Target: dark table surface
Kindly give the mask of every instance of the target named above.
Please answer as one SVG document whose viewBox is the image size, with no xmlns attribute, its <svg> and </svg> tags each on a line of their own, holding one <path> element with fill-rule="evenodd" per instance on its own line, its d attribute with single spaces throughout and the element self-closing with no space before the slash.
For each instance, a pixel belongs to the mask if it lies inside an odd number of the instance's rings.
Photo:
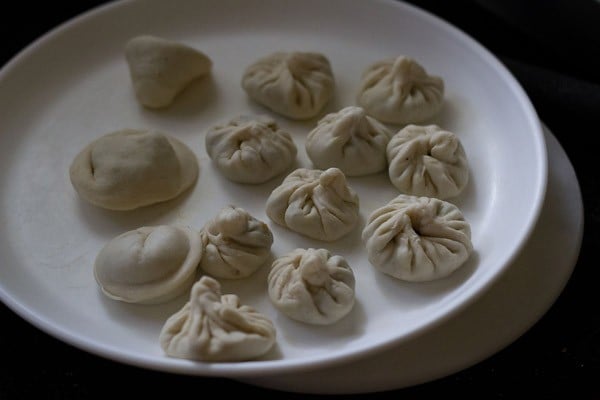
<svg viewBox="0 0 600 400">
<path fill-rule="evenodd" d="M 599 245 L 600 201 L 600 184 L 596 141 L 599 134 L 600 98 L 600 2 L 593 0 L 539 0 L 521 1 L 461 0 L 448 2 L 429 0 L 420 0 L 413 3 L 447 20 L 473 37 L 495 54 L 513 73 L 529 95 L 539 115 L 559 140 L 574 166 L 581 186 L 585 215 L 585 229 L 580 256 L 572 276 L 555 304 L 531 329 L 510 345 L 487 359 L 465 370 L 423 385 L 371 395 L 357 395 L 353 398 L 390 398 L 417 399 L 444 396 L 476 397 L 485 399 L 530 396 L 537 398 L 600 398 L 600 302 L 597 297 L 600 278 L 594 248 Z M 127 396 L 162 394 L 205 396 L 215 388 L 219 397 L 243 391 L 244 395 L 256 395 L 261 397 L 308 398 L 320 397 L 267 390 L 224 379 L 181 376 L 146 370 L 117 363 L 86 353 L 55 339 L 27 323 L 0 303 L 0 399 L 27 398 L 107 398 L 117 393 Z M 38 9 L 39 2 L 14 2 L 9 9 L 3 9 L 0 27 L 0 66 L 36 38 L 66 20 L 103 2 L 96 0 L 80 0 L 76 2 L 52 2 L 52 8 Z"/>
</svg>

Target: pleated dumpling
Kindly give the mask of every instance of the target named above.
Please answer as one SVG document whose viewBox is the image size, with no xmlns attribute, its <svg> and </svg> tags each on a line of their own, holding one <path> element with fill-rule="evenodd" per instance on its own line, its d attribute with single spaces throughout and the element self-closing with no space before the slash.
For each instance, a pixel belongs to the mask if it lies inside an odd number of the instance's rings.
<svg viewBox="0 0 600 400">
<path fill-rule="evenodd" d="M 311 52 L 275 52 L 260 59 L 246 68 L 242 80 L 242 86 L 250 98 L 275 112 L 293 119 L 307 119 L 316 116 L 331 99 L 334 88 L 334 77 L 329 61 L 323 54 Z"/>
<path fill-rule="evenodd" d="M 266 213 L 276 223 L 304 235 L 315 239 L 327 241 L 334 241 L 349 233 L 357 223 L 359 214 L 359 199 L 357 194 L 350 188 L 342 171 L 337 168 L 330 168 L 325 171 L 299 168 L 286 177 L 280 186 L 274 189 L 267 201 Z"/>
<path fill-rule="evenodd" d="M 441 108 L 444 95 L 444 83 L 440 77 L 429 75 L 423 67 L 410 57 L 400 56 L 394 59 L 385 60 L 372 64 L 363 74 L 358 96 L 357 103 L 365 109 L 372 116 L 383 122 L 399 124 L 418 123 L 433 117 Z"/>
<path fill-rule="evenodd" d="M 221 295 L 219 283 L 212 278 L 204 276 L 192 287 L 190 299 L 181 310 L 177 312 L 168 319 L 162 328 L 159 338 L 162 349 L 168 356 L 201 361 L 212 361 L 221 362 L 250 360 L 261 356 L 268 352 L 275 342 L 276 338 L 276 331 L 272 322 L 265 316 L 250 306 L 240 304 L 239 298 L 234 294 Z"/>
<path fill-rule="evenodd" d="M 268 290 L 270 298 L 276 308 L 292 319 L 311 324 L 323 325 L 335 323 L 350 312 L 354 304 L 355 296 L 355 280 L 353 272 L 343 257 L 339 256 L 333 256 L 327 249 L 297 249 L 274 261 L 268 277 Z"/>
<path fill-rule="evenodd" d="M 168 200 L 176 197 L 194 184 L 198 177 L 199 167 L 194 153 L 183 143 L 171 136 L 159 132 L 127 129 L 107 134 L 97 139 L 85 147 L 75 158 L 70 167 L 70 179 L 77 193 L 84 199 L 97 206 L 114 210 L 128 210 Z"/>
<path fill-rule="evenodd" d="M 432 197 L 443 199 L 454 197 L 461 193 L 468 183 L 469 175 L 468 163 L 464 149 L 458 137 L 453 133 L 442 129 L 435 125 L 424 126 L 408 125 L 393 136 L 387 147 L 388 169 L 390 179 L 393 185 L 405 194 Z"/>
<path fill-rule="evenodd" d="M 470 226 L 459 209 L 454 205 L 439 199 L 406 195 L 400 195 L 384 206 L 374 211 L 369 217 L 362 234 L 370 263 L 381 271 L 396 278 L 407 281 L 429 281 L 446 277 L 460 267 L 469 257 L 472 251 L 471 234 Z"/>
<path fill-rule="evenodd" d="M 204 252 L 200 265 L 203 270 L 214 277 L 232 279 L 243 278 L 249 276 L 265 263 L 270 255 L 270 251 L 273 240 L 273 236 L 268 226 L 255 218 L 242 208 L 229 206 L 222 209 L 217 215 L 205 225 L 201 233 Z"/>
<path fill-rule="evenodd" d="M 207 152 L 222 174 L 233 182 L 256 184 L 265 182 L 288 169 L 296 158 L 297 149 L 289 133 L 281 130 L 272 118 L 265 116 L 259 116 L 254 118 L 246 116 L 238 116 L 226 124 L 213 126 L 208 132 L 205 139 Z"/>
<path fill-rule="evenodd" d="M 380 172 L 386 168 L 386 148 L 392 133 L 382 124 L 373 118 L 367 115 L 361 107 L 349 106 L 336 113 L 329 114 L 319 121 L 317 127 L 308 134 L 305 145 L 308 156 L 316 167 L 321 169 L 336 167 L 343 171 L 346 176 L 361 176 Z"/>
<path fill-rule="evenodd" d="M 110 298 L 131 303 L 160 303 L 175 297 L 189 289 L 196 278 L 197 267 L 202 256 L 202 246 L 200 234 L 188 228 L 162 225 L 153 227 L 143 227 L 121 234 L 107 243 L 98 254 L 94 266 L 94 275 L 103 292 Z"/>
</svg>

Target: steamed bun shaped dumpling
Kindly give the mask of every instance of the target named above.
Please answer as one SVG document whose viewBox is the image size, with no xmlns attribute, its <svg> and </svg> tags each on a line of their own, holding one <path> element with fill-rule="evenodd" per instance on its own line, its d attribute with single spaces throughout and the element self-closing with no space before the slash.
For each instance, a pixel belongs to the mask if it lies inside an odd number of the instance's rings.
<svg viewBox="0 0 600 400">
<path fill-rule="evenodd" d="M 387 147 L 388 169 L 390 179 L 393 185 L 405 194 L 432 197 L 443 199 L 454 197 L 461 193 L 468 183 L 469 177 L 469 167 L 464 149 L 459 139 L 454 133 L 446 131 L 435 125 L 424 126 L 408 125 L 393 136 Z"/>
<path fill-rule="evenodd" d="M 334 79 L 332 70 L 328 59 L 322 54 L 314 52 L 275 52 L 260 59 L 246 68 L 242 80 L 242 86 L 250 98 L 275 112 L 292 119 L 308 119 L 317 115 L 332 98 L 334 87 Z"/>
<path fill-rule="evenodd" d="M 319 121 L 317 126 L 308 134 L 305 145 L 308 156 L 317 168 L 324 169 L 331 167 L 337 167 L 348 176 L 361 176 L 376 173 L 385 169 L 387 165 L 386 156 L 386 147 L 392 135 L 388 128 L 373 118 L 367 115 L 361 107 L 349 106 L 336 113 L 332 113 L 327 115 Z"/>
<path fill-rule="evenodd" d="M 243 209 L 235 206 L 226 206 L 216 216 L 205 225 L 201 233 L 204 250 L 204 255 L 200 264 L 201 269 L 214 277 L 230 279 L 244 278 L 250 275 L 266 262 L 270 255 L 270 250 L 273 243 L 273 236 L 268 226 L 251 215 Z"/>
<path fill-rule="evenodd" d="M 167 301 L 188 290 L 196 279 L 196 271 L 202 255 L 202 245 L 200 235 L 189 228 L 163 225 L 152 227 L 143 227 L 121 234 L 107 243 L 98 254 L 94 266 L 94 276 L 105 295 L 113 299 L 131 303 L 158 303 Z"/>
<path fill-rule="evenodd" d="M 192 81 L 209 73 L 213 64 L 206 55 L 199 51 L 180 43 L 149 35 L 143 35 L 132 38 L 128 41 L 125 48 L 125 55 L 136 96 L 139 102 L 143 105 L 150 108 L 162 108 L 170 105 L 178 94 Z"/>
<path fill-rule="evenodd" d="M 331 254 L 327 249 L 297 249 L 275 260 L 268 277 L 268 290 L 270 298 L 276 308 L 292 319 L 309 324 L 324 325 L 335 323 L 350 312 L 354 304 L 355 296 L 355 280 L 353 272 L 343 257 Z"/>
<path fill-rule="evenodd" d="M 160 333 L 159 339 L 161 347 L 168 356 L 200 361 L 219 362 L 229 362 L 250 360 L 264 355 L 274 345 L 276 338 L 276 330 L 271 320 L 250 306 L 240 304 L 239 298 L 235 294 L 221 295 L 220 285 L 215 279 L 205 276 L 192 286 L 189 302 L 167 320 Z"/>
<path fill-rule="evenodd" d="M 311 169 L 299 168 L 286 177 L 279 187 L 275 188 L 267 200 L 266 213 L 276 223 L 308 237 L 325 241 L 334 241 L 349 233 L 356 225 L 359 215 L 359 199 L 357 194 L 350 188 L 342 171 L 337 168 L 330 168 L 324 171 Z"/>
<path fill-rule="evenodd" d="M 70 179 L 76 191 L 82 198 L 99 207 L 114 210 L 129 210 L 175 198 L 194 184 L 198 176 L 199 168 L 195 155 L 186 145 L 173 137 L 159 132 L 143 130 L 126 129 L 107 134 L 88 144 L 75 158 L 70 167 Z"/>
<path fill-rule="evenodd" d="M 381 121 L 388 123 L 400 124 L 417 123 L 428 119 L 437 114 L 443 104 L 444 90 L 444 83 L 440 77 L 429 75 L 423 67 L 410 57 L 400 56 L 394 59 L 389 59 L 377 62 L 368 67 L 363 74 L 357 100 L 358 105 L 362 106 L 369 114 Z"/>
<path fill-rule="evenodd" d="M 221 173 L 229 180 L 240 183 L 259 184 L 267 181 L 288 169 L 296 158 L 297 149 L 289 133 L 280 129 L 276 121 L 267 116 L 238 116 L 227 123 L 214 126 L 208 132 L 205 140 L 207 152 Z"/>
<path fill-rule="evenodd" d="M 369 217 L 362 234 L 370 263 L 379 270 L 401 280 L 418 282 L 429 281 L 446 277 L 464 264 L 472 252 L 471 233 L 470 226 L 459 209 L 453 204 L 435 198 L 400 195 L 386 205 L 374 211 Z"/>
</svg>

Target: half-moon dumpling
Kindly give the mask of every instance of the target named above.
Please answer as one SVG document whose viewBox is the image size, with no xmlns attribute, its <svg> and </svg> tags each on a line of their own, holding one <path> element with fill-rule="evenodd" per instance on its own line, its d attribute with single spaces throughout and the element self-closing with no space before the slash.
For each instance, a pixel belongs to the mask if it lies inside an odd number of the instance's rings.
<svg viewBox="0 0 600 400">
<path fill-rule="evenodd" d="M 337 240 L 351 231 L 357 223 L 359 214 L 359 199 L 356 193 L 348 186 L 345 176 L 342 171 L 337 168 L 330 168 L 324 171 L 299 168 L 286 177 L 280 186 L 274 189 L 267 201 L 266 213 L 276 223 L 304 235 L 318 240 L 331 241 Z"/>
<path fill-rule="evenodd" d="M 392 133 L 382 124 L 373 118 L 367 115 L 361 107 L 349 106 L 336 113 L 329 114 L 319 121 L 317 127 L 308 134 L 305 145 L 308 156 L 317 168 L 324 169 L 331 167 L 336 167 L 343 171 L 346 176 L 359 176 L 371 174 L 382 171 L 386 168 L 386 148 Z"/>
<path fill-rule="evenodd" d="M 405 194 L 433 197 L 444 199 L 454 197 L 461 193 L 468 183 L 469 171 L 467 160 L 462 144 L 455 134 L 444 130 L 435 125 L 424 126 L 408 125 L 393 136 L 387 147 L 388 169 L 390 179 L 393 185 Z"/>
<path fill-rule="evenodd" d="M 270 250 L 273 242 L 273 236 L 267 225 L 252 216 L 242 208 L 229 206 L 222 209 L 217 216 L 206 224 L 201 233 L 204 252 L 200 265 L 203 270 L 214 277 L 231 279 L 248 277 L 265 263 L 270 254 Z"/>
<path fill-rule="evenodd" d="M 242 87 L 252 99 L 275 112 L 293 119 L 306 119 L 316 116 L 323 108 L 333 95 L 334 81 L 332 70 L 329 61 L 323 54 L 310 52 L 276 52 L 260 59 L 246 68 L 242 80 Z"/>
<path fill-rule="evenodd" d="M 164 325 L 159 336 L 161 347 L 168 356 L 201 361 L 215 361 L 219 362 L 242 361 L 253 359 L 265 354 L 274 345 L 276 338 L 276 331 L 272 322 L 265 316 L 249 306 L 240 304 L 239 298 L 234 294 L 221 295 L 219 283 L 212 278 L 204 276 L 192 287 L 190 300 L 184 307 L 169 318 Z"/>
<path fill-rule="evenodd" d="M 265 182 L 289 168 L 295 159 L 297 152 L 296 147 L 289 133 L 281 130 L 272 118 L 265 116 L 259 116 L 255 118 L 240 116 L 232 119 L 229 123 L 212 127 L 206 135 L 206 149 L 211 159 L 215 162 L 218 169 L 229 179 L 235 182 L 256 184 Z"/>
<path fill-rule="evenodd" d="M 428 75 L 424 68 L 411 58 L 403 56 L 378 62 L 367 68 L 363 75 L 357 101 L 372 116 L 383 122 L 399 124 L 417 123 L 429 119 L 438 113 L 443 102 L 444 92 L 444 83 L 440 77 Z"/>
<path fill-rule="evenodd" d="M 297 249 L 274 261 L 268 277 L 268 290 L 271 301 L 278 309 L 292 319 L 305 323 L 322 325 L 331 324 L 339 320 L 350 312 L 354 304 L 355 294 L 355 280 L 353 272 L 343 257 L 339 256 L 332 256 L 330 252 L 324 249 L 314 249 Z"/>
<path fill-rule="evenodd" d="M 196 278 L 197 267 L 202 256 L 202 245 L 200 235 L 196 232 L 187 228 L 163 225 L 154 227 L 143 227 L 121 234 L 107 243 L 99 253 L 94 263 L 94 275 L 103 292 L 110 298 L 131 303 L 157 303 L 166 301 L 177 296 L 190 288 Z"/>
<path fill-rule="evenodd" d="M 176 96 L 193 80 L 208 74 L 213 63 L 205 54 L 192 48 L 176 42 L 148 35 L 142 35 L 129 40 L 125 48 L 125 54 L 136 96 L 141 104 L 150 108 L 158 108 L 165 107 L 171 104 Z"/>
<path fill-rule="evenodd" d="M 454 205 L 439 199 L 406 195 L 400 195 L 384 206 L 374 211 L 369 217 L 362 234 L 366 246 L 369 262 L 379 270 L 398 279 L 409 281 L 429 281 L 445 277 L 457 269 L 468 259 L 472 249 L 470 226 L 465 220 L 460 210 Z"/>
<path fill-rule="evenodd" d="M 107 134 L 87 145 L 75 158 L 70 167 L 70 179 L 77 193 L 84 199 L 97 206 L 114 210 L 129 210 L 174 198 L 193 185 L 197 178 L 199 169 L 195 155 L 186 145 L 173 137 L 157 132 L 127 129 Z"/>
</svg>

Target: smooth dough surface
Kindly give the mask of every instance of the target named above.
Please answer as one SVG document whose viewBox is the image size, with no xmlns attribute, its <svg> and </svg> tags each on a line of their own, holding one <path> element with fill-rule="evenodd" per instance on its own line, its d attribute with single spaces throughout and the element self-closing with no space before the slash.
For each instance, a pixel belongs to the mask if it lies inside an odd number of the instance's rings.
<svg viewBox="0 0 600 400">
<path fill-rule="evenodd" d="M 214 362 L 243 361 L 253 359 L 264 355 L 274 344 L 276 340 L 276 331 L 272 322 L 265 316 L 249 306 L 241 304 L 239 298 L 233 294 L 221 295 L 220 284 L 212 278 L 204 276 L 192 287 L 190 299 L 181 310 L 177 312 L 168 319 L 162 328 L 159 339 L 162 348 L 168 356 L 193 360 Z"/>
<path fill-rule="evenodd" d="M 199 168 L 195 155 L 187 146 L 175 138 L 159 132 L 127 129 L 104 135 L 86 146 L 75 158 L 70 167 L 70 179 L 77 193 L 88 202 L 103 208 L 115 210 L 128 210 L 168 200 L 176 197 L 194 184 L 198 176 Z"/>
<path fill-rule="evenodd" d="M 275 52 L 260 59 L 246 68 L 242 80 L 242 86 L 250 98 L 275 112 L 292 119 L 307 119 L 316 116 L 324 107 L 332 97 L 335 84 L 332 70 L 329 61 L 323 54 L 312 52 Z"/>
<path fill-rule="evenodd" d="M 406 195 L 400 195 L 384 206 L 374 211 L 369 217 L 362 234 L 366 246 L 369 262 L 379 270 L 398 279 L 417 282 L 434 280 L 446 277 L 460 267 L 469 257 L 472 251 L 471 234 L 470 226 L 459 209 L 454 205 L 439 199 Z"/>
<path fill-rule="evenodd" d="M 276 308 L 292 319 L 310 324 L 323 325 L 333 324 L 349 313 L 354 305 L 355 293 L 355 278 L 352 270 L 344 258 L 337 255 L 332 255 L 327 249 L 314 249 L 297 249 L 275 260 L 268 277 L 268 290 L 270 298 Z"/>
</svg>

